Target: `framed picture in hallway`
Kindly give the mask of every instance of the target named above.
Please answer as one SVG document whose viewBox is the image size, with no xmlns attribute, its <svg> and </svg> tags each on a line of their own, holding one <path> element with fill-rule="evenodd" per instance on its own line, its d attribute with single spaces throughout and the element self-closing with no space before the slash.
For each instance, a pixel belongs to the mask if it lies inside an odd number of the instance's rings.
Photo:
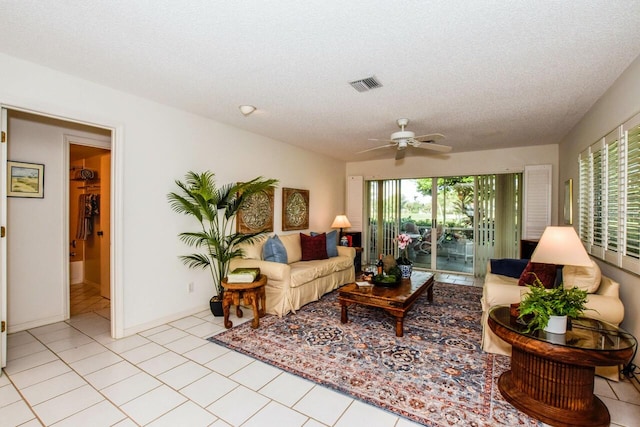
<svg viewBox="0 0 640 427">
<path fill-rule="evenodd" d="M 282 231 L 297 230 L 309 229 L 309 190 L 304 190 L 288 188 L 283 188 L 283 201 L 282 224 Z"/>
<path fill-rule="evenodd" d="M 7 161 L 7 183 L 8 187 L 7 192 L 7 197 L 38 198 L 44 198 L 44 164 L 38 164 L 13 161 Z"/>
</svg>

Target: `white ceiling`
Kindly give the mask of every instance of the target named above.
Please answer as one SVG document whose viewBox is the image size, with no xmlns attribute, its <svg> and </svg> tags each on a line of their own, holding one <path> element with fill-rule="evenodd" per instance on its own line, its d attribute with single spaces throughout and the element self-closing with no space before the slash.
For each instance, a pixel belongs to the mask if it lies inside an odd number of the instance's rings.
<svg viewBox="0 0 640 427">
<path fill-rule="evenodd" d="M 522 0 L 370 0 L 276 1 L 144 0 L 58 0 L 54 1 L 0 0 L 0 51 L 102 84 L 205 116 L 243 129 L 347 161 L 394 156 L 393 151 L 379 150 L 359 156 L 355 152 L 378 145 L 367 138 L 386 138 L 397 129 L 395 119 L 405 116 L 412 120 L 408 127 L 418 135 L 436 132 L 443 133 L 453 152 L 558 143 L 640 52 L 640 0 L 566 0 L 562 1 Z M 356 92 L 347 82 L 375 75 L 384 87 L 363 93 Z M 254 104 L 259 110 L 245 118 L 237 109 L 240 104 Z"/>
</svg>

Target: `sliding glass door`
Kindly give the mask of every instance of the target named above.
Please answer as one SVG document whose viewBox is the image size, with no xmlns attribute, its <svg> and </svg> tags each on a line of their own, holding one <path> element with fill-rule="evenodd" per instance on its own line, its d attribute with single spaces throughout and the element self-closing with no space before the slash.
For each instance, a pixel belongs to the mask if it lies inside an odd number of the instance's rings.
<svg viewBox="0 0 640 427">
<path fill-rule="evenodd" d="M 442 177 L 411 179 L 367 181 L 367 213 L 369 226 L 365 233 L 365 258 L 373 262 L 381 254 L 391 254 L 395 257 L 399 256 L 394 239 L 400 233 L 408 234 L 412 240 L 407 253 L 416 268 L 467 274 L 484 275 L 487 260 L 496 252 L 503 256 L 517 256 L 520 224 L 520 190 L 521 174 L 502 175 Z M 501 225 L 496 226 L 497 219 Z"/>
</svg>

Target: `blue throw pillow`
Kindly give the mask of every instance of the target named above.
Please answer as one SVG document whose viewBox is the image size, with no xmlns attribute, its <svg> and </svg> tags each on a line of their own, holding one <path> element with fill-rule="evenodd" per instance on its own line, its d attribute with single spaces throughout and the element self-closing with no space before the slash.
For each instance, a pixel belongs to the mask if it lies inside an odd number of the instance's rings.
<svg viewBox="0 0 640 427">
<path fill-rule="evenodd" d="M 337 234 L 337 230 L 333 230 L 333 231 L 326 233 L 326 247 L 327 255 L 329 258 L 338 256 L 337 243 L 338 245 Z M 310 236 L 315 236 L 322 233 L 312 232 L 311 231 Z"/>
<path fill-rule="evenodd" d="M 263 260 L 287 264 L 287 254 L 285 246 L 276 234 L 268 239 L 265 243 L 263 247 Z"/>
<path fill-rule="evenodd" d="M 520 278 L 529 261 L 528 259 L 491 259 L 490 261 L 491 269 L 491 273 L 496 274 L 502 275 L 515 278 Z"/>
</svg>

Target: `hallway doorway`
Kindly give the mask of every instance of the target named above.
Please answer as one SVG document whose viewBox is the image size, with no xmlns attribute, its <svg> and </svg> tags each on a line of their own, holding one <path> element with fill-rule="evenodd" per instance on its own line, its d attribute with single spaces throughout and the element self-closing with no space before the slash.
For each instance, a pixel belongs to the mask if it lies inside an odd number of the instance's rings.
<svg viewBox="0 0 640 427">
<path fill-rule="evenodd" d="M 11 234 L 7 236 L 8 253 L 7 280 L 7 326 L 11 333 L 66 320 L 88 309 L 108 318 L 112 335 L 118 335 L 117 322 L 117 298 L 113 283 L 114 259 L 112 230 L 113 200 L 112 152 L 115 136 L 113 129 L 8 108 L 7 141 L 8 159 L 40 164 L 44 167 L 44 197 L 36 199 L 12 197 L 7 200 L 7 228 L 11 228 Z M 85 201 L 95 202 L 94 209 L 87 214 L 79 214 L 82 193 Z M 72 260 L 83 263 L 78 273 L 78 264 L 71 268 Z M 79 235 L 78 226 L 82 222 L 83 227 Z M 100 301 L 89 301 L 95 297 Z M 87 174 L 93 170 L 93 177 Z M 38 267 L 34 269 L 34 259 Z"/>
<path fill-rule="evenodd" d="M 68 212 L 69 224 L 69 307 L 70 317 L 93 312 L 110 320 L 110 173 L 111 157 L 110 144 L 76 136 L 64 136 L 69 148 L 69 208 Z"/>
</svg>

